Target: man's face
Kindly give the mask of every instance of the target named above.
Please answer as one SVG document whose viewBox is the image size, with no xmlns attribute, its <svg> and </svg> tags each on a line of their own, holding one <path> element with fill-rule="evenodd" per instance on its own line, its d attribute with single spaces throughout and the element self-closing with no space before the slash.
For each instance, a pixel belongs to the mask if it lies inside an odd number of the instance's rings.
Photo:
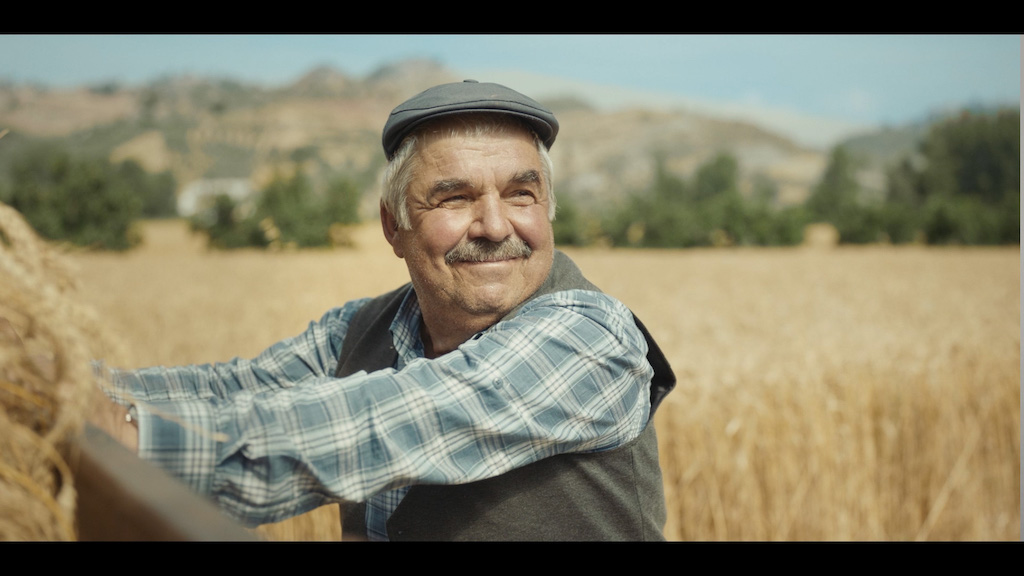
<svg viewBox="0 0 1024 576">
<path fill-rule="evenodd" d="M 548 199 L 541 161 L 532 137 L 524 131 L 484 136 L 430 136 L 421 143 L 407 199 L 411 230 L 397 230 L 390 214 L 381 212 L 385 233 L 397 256 L 405 259 L 426 320 L 432 314 L 455 323 L 486 321 L 479 329 L 491 325 L 537 290 L 549 272 L 553 257 L 553 233 L 548 217 Z"/>
</svg>

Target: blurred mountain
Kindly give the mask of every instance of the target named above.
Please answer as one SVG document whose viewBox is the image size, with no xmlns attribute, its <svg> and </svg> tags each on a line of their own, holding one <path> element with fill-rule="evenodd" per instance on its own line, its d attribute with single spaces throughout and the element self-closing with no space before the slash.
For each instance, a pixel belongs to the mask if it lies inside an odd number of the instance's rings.
<svg viewBox="0 0 1024 576">
<path fill-rule="evenodd" d="M 306 73 L 290 86 L 286 88 L 283 92 L 295 97 L 348 98 L 358 96 L 361 85 L 341 72 L 329 66 L 320 66 Z"/>
<path fill-rule="evenodd" d="M 353 77 L 326 65 L 311 70 L 289 85 L 272 88 L 242 83 L 231 79 L 188 76 L 163 77 L 143 86 L 121 86 L 112 83 L 62 90 L 0 82 L 0 130 L 9 129 L 9 134 L 0 141 L 0 178 L 11 152 L 23 143 L 40 138 L 62 138 L 80 152 L 107 156 L 116 161 L 133 158 L 149 171 L 172 170 L 180 190 L 197 180 L 219 178 L 247 179 L 256 190 L 277 172 L 300 168 L 317 181 L 342 173 L 364 188 L 369 212 L 374 209 L 379 175 L 385 162 L 380 147 L 380 131 L 392 107 L 429 86 L 462 79 L 434 61 L 411 60 L 385 65 L 365 77 Z M 652 181 L 656 157 L 680 177 L 688 177 L 703 163 L 721 151 L 733 154 L 740 163 L 743 189 L 750 190 L 757 179 L 771 181 L 778 189 L 777 201 L 784 204 L 802 202 L 825 168 L 825 152 L 803 147 L 769 129 L 747 121 L 731 120 L 696 111 L 635 108 L 603 111 L 590 104 L 584 95 L 570 94 L 545 102 L 558 114 L 562 127 L 551 153 L 555 168 L 557 190 L 596 210 L 644 188 Z M 911 148 L 923 129 L 889 129 L 879 134 L 849 140 L 850 145 L 871 156 L 874 167 L 884 165 L 888 159 Z"/>
</svg>

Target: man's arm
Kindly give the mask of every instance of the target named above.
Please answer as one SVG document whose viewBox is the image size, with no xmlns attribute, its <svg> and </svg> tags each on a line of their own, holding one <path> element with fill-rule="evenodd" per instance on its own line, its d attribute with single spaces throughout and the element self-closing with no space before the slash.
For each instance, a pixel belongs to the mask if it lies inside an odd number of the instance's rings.
<svg viewBox="0 0 1024 576">
<path fill-rule="evenodd" d="M 339 379 L 324 377 L 310 378 L 293 387 L 267 392 L 238 391 L 227 398 L 148 403 L 139 407 L 140 456 L 154 461 L 202 493 L 213 495 L 224 508 L 249 524 L 272 522 L 338 500 L 361 501 L 376 493 L 404 485 L 464 483 L 487 478 L 557 453 L 608 450 L 636 438 L 648 422 L 651 369 L 645 358 L 647 347 L 628 310 L 615 300 L 597 292 L 569 291 L 541 297 L 528 304 L 514 319 L 495 326 L 438 359 L 413 361 L 401 371 L 386 370 Z"/>
</svg>

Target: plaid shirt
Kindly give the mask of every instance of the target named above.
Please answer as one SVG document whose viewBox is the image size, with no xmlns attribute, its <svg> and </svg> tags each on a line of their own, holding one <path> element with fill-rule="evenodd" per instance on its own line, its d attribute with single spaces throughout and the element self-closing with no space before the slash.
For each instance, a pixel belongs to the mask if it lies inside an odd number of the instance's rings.
<svg viewBox="0 0 1024 576">
<path fill-rule="evenodd" d="M 139 427 L 139 456 L 164 468 L 200 493 L 213 496 L 221 507 L 247 525 L 275 522 L 330 503 L 367 501 L 368 537 L 386 540 L 384 524 L 410 485 L 423 484 L 460 484 L 489 478 L 557 453 L 610 450 L 640 435 L 650 415 L 649 386 L 653 371 L 646 359 L 647 346 L 629 311 L 619 301 L 598 292 L 571 290 L 541 296 L 527 303 L 516 316 L 479 333 L 452 352 L 435 359 L 424 359 L 419 330 L 421 315 L 412 290 L 390 327 L 399 358 L 397 368 L 333 378 L 340 350 L 351 318 L 367 299 L 353 301 L 331 310 L 299 336 L 277 343 L 252 360 L 239 359 L 217 364 L 114 372 L 114 400 L 135 406 Z"/>
</svg>

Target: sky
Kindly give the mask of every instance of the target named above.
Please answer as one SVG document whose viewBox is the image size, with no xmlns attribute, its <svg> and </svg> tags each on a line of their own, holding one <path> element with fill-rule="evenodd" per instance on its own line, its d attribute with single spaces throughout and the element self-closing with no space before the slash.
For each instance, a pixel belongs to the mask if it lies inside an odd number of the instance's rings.
<svg viewBox="0 0 1024 576">
<path fill-rule="evenodd" d="M 355 77 L 368 74 L 381 65 L 410 58 L 430 58 L 467 77 L 506 84 L 538 99 L 574 90 L 605 107 L 633 104 L 685 105 L 695 109 L 751 117 L 797 132 L 803 124 L 816 126 L 821 134 L 918 121 L 931 112 L 973 104 L 1019 103 L 1021 41 L 1016 35 L 306 35 L 0 35 L 0 80 L 38 82 L 58 87 L 113 81 L 135 85 L 169 74 L 221 75 L 270 86 L 290 83 L 314 66 L 327 64 Z"/>
</svg>

